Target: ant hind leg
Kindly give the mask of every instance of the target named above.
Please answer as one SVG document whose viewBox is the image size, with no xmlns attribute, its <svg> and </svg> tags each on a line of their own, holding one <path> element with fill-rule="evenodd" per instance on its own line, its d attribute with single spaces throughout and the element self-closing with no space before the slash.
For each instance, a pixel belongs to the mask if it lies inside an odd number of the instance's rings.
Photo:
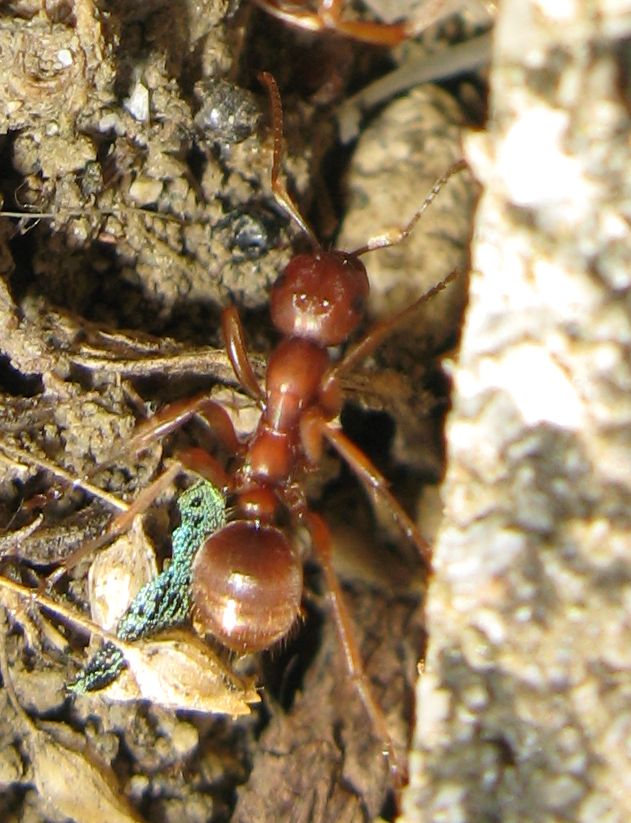
<svg viewBox="0 0 631 823">
<path fill-rule="evenodd" d="M 313 549 L 323 571 L 332 608 L 336 629 L 341 646 L 347 671 L 354 686 L 371 721 L 375 735 L 381 741 L 384 754 L 387 758 L 396 787 L 399 788 L 406 783 L 406 768 L 397 755 L 394 746 L 383 711 L 374 697 L 371 685 L 366 674 L 357 641 L 355 630 L 345 602 L 340 583 L 332 564 L 331 533 L 325 521 L 316 513 L 309 511 L 302 513 L 311 535 Z"/>
</svg>

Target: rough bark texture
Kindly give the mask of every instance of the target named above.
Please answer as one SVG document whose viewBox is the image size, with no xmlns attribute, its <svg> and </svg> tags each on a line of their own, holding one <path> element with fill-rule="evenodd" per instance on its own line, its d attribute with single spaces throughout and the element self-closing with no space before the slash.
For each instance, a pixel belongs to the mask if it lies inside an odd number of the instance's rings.
<svg viewBox="0 0 631 823">
<path fill-rule="evenodd" d="M 445 521 L 435 549 L 434 578 L 428 601 L 429 654 L 419 684 L 411 785 L 405 799 L 405 821 L 622 821 L 630 819 L 631 651 L 629 640 L 631 558 L 631 432 L 630 174 L 628 86 L 624 52 L 631 32 L 631 15 L 618 4 L 541 3 L 509 0 L 502 5 L 496 32 L 489 132 L 469 140 L 468 158 L 486 190 L 478 212 L 470 302 L 455 379 L 454 407 L 448 427 L 449 467 L 444 491 Z"/>
</svg>

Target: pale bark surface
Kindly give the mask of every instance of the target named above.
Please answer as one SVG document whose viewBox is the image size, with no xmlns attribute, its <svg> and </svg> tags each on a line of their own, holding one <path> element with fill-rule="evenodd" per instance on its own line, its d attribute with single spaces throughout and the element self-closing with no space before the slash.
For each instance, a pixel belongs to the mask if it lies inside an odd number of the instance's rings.
<svg viewBox="0 0 631 823">
<path fill-rule="evenodd" d="M 478 211 L 470 301 L 455 378 L 454 405 L 448 428 L 449 467 L 444 491 L 445 519 L 435 550 L 435 569 L 427 606 L 429 651 L 418 689 L 417 726 L 411 762 L 412 781 L 403 806 L 405 821 L 626 821 L 631 819 L 631 646 L 629 642 L 631 561 L 631 285 L 629 103 L 625 55 L 631 31 L 631 11 L 621 3 L 564 4 L 510 0 L 502 5 L 496 31 L 489 132 L 469 140 L 468 158 L 486 190 Z"/>
</svg>

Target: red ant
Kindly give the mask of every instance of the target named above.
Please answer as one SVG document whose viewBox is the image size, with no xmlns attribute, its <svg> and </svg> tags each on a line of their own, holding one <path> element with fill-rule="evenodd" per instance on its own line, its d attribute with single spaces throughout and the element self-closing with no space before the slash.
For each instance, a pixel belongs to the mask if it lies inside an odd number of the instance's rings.
<svg viewBox="0 0 631 823">
<path fill-rule="evenodd" d="M 272 189 L 279 202 L 310 239 L 315 251 L 294 256 L 271 288 L 270 308 L 273 325 L 283 337 L 269 357 L 263 390 L 259 384 L 247 354 L 242 325 L 234 305 L 222 313 L 222 330 L 229 358 L 238 381 L 262 410 L 258 425 L 245 442 L 240 441 L 225 408 L 205 396 L 171 403 L 137 428 L 130 445 L 134 452 L 185 424 L 194 414 L 205 418 L 225 448 L 238 459 L 231 474 L 207 451 L 194 447 L 178 453 L 179 463 L 203 476 L 232 497 L 233 520 L 213 533 L 196 552 L 193 563 L 191 590 L 195 625 L 229 649 L 242 653 L 266 650 L 287 635 L 300 615 L 303 586 L 303 558 L 296 542 L 292 542 L 280 524 L 289 519 L 291 527 L 305 527 L 325 576 L 346 666 L 394 770 L 397 764 L 385 719 L 367 680 L 352 625 L 331 560 L 331 532 L 322 517 L 309 509 L 299 478 L 320 463 L 325 440 L 333 446 L 368 488 L 385 500 L 393 516 L 429 567 L 430 547 L 388 489 L 385 479 L 360 450 L 333 422 L 343 406 L 339 376 L 369 354 L 393 328 L 449 282 L 456 271 L 391 320 L 380 323 L 335 363 L 328 348 L 346 343 L 362 320 L 370 286 L 360 255 L 396 244 L 406 237 L 447 180 L 464 166 L 462 160 L 451 167 L 437 182 L 405 228 L 375 237 L 353 252 L 322 249 L 280 179 L 283 110 L 276 82 L 268 72 L 259 75 L 270 96 L 273 125 Z M 108 537 L 124 529 L 133 515 L 145 509 L 178 469 L 174 467 L 159 478 L 109 530 Z"/>
</svg>

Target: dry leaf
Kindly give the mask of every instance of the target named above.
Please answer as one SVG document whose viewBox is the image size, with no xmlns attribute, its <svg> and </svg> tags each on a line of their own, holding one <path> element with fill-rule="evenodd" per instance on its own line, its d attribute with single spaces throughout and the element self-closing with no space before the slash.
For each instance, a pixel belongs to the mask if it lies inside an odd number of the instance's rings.
<svg viewBox="0 0 631 823">
<path fill-rule="evenodd" d="M 25 731 L 24 744 L 31 765 L 32 777 L 29 782 L 33 783 L 41 800 L 62 815 L 80 823 L 94 823 L 101 820 L 110 823 L 143 823 L 143 819 L 134 809 L 119 788 L 114 773 L 86 749 L 75 746 L 71 730 L 62 723 L 48 724 L 48 730 L 44 731 L 35 724 L 20 705 L 11 680 L 5 645 L 7 626 L 6 613 L 2 609 L 0 629 L 0 669 L 5 688 L 11 704 Z"/>
<path fill-rule="evenodd" d="M 110 687 L 99 692 L 104 698 L 115 701 L 148 700 L 165 708 L 214 713 L 221 713 L 237 716 L 251 713 L 249 705 L 259 702 L 260 698 L 252 681 L 243 679 L 234 674 L 213 650 L 194 635 L 184 632 L 173 632 L 166 638 L 153 641 L 125 642 L 67 607 L 0 575 L 0 585 L 3 589 L 33 599 L 42 606 L 73 624 L 119 647 L 125 658 L 128 667 Z"/>
<path fill-rule="evenodd" d="M 30 731 L 26 744 L 33 771 L 33 781 L 40 797 L 59 812 L 79 823 L 94 823 L 99 820 L 111 823 L 138 823 L 143 820 L 116 786 L 116 779 L 111 770 L 88 754 L 67 747 L 50 734 L 39 729 L 29 721 Z"/>
<path fill-rule="evenodd" d="M 249 704 L 260 702 L 260 698 L 252 682 L 237 677 L 206 644 L 194 636 L 179 631 L 164 639 L 121 644 L 128 668 L 122 672 L 118 679 L 100 693 L 106 699 L 123 702 L 143 699 L 166 708 L 212 713 L 223 713 L 235 716 L 250 714 Z"/>
<path fill-rule="evenodd" d="M 120 619 L 140 589 L 158 574 L 154 551 L 149 543 L 143 528 L 143 517 L 135 517 L 130 529 L 108 547 L 98 553 L 91 564 L 88 577 L 88 590 L 92 619 L 103 628 L 114 631 Z"/>
</svg>

